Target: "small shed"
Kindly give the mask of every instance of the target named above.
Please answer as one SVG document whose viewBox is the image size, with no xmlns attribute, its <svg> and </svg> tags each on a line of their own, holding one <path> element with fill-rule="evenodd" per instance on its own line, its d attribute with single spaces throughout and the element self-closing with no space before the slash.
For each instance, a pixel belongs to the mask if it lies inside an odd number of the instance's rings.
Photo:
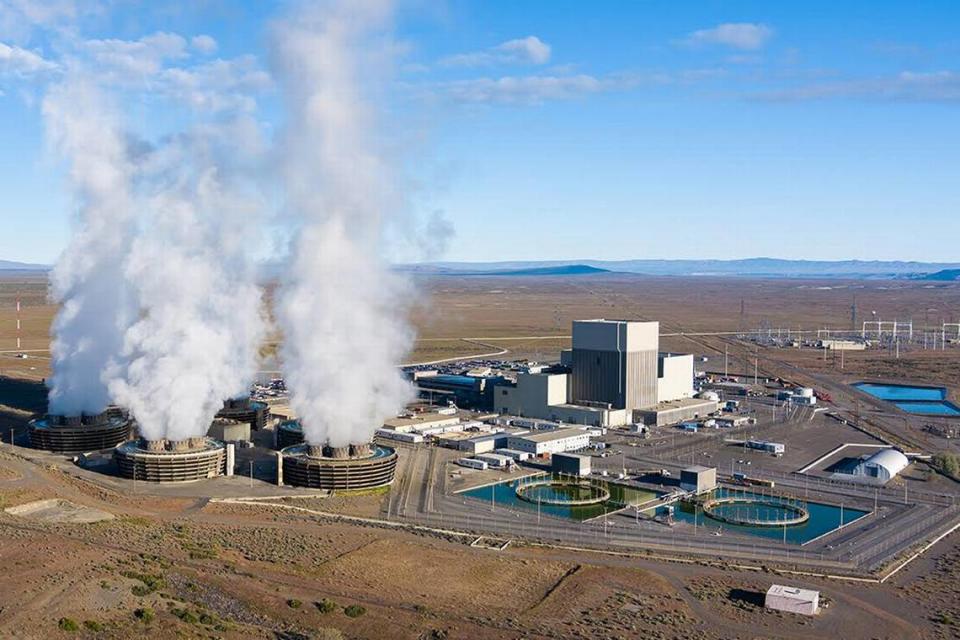
<svg viewBox="0 0 960 640">
<path fill-rule="evenodd" d="M 716 469 L 702 466 L 692 466 L 681 471 L 680 480 L 680 485 L 683 490 L 694 492 L 698 494 L 711 491 L 717 487 Z"/>
<path fill-rule="evenodd" d="M 551 460 L 551 470 L 556 473 L 584 476 L 591 474 L 591 459 L 589 456 L 567 453 L 553 453 Z"/>
<path fill-rule="evenodd" d="M 768 589 L 765 599 L 765 608 L 810 616 L 818 614 L 820 610 L 819 601 L 819 591 L 774 584 Z"/>
</svg>

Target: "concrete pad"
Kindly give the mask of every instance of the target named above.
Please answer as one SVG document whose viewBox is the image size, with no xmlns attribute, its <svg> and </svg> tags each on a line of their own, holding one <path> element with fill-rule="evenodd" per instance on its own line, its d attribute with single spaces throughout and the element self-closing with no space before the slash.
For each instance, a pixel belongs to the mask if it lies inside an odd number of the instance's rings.
<svg viewBox="0 0 960 640">
<path fill-rule="evenodd" d="M 58 499 L 45 499 L 7 508 L 5 512 L 12 515 L 39 521 L 53 523 L 62 523 L 85 524 L 114 519 L 114 515 L 108 512 L 97 509 L 76 504 L 66 500 Z"/>
</svg>

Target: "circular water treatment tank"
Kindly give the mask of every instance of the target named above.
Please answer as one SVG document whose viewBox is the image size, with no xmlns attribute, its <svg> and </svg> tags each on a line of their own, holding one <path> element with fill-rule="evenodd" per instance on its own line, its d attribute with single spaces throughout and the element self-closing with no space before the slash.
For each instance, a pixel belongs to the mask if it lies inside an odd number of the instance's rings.
<svg viewBox="0 0 960 640">
<path fill-rule="evenodd" d="M 707 500 L 702 507 L 704 513 L 713 520 L 731 524 L 758 527 L 775 527 L 794 526 L 807 522 L 811 516 L 805 506 L 769 497 L 754 497 L 730 496 Z"/>
<path fill-rule="evenodd" d="M 195 481 L 223 475 L 226 471 L 226 449 L 222 443 L 207 437 L 196 437 L 177 441 L 141 439 L 124 443 L 115 448 L 113 455 L 121 476 L 126 478 L 151 482 L 182 482 Z"/>
<path fill-rule="evenodd" d="M 125 413 L 115 408 L 109 408 L 101 414 L 68 416 L 49 414 L 42 418 L 31 421 L 29 425 L 29 434 L 31 447 L 61 453 L 77 453 L 109 449 L 129 439 L 132 433 L 132 423 Z"/>
<path fill-rule="evenodd" d="M 604 486 L 584 480 L 572 480 L 544 479 L 519 483 L 515 490 L 515 494 L 519 499 L 529 502 L 547 505 L 568 506 L 580 506 L 598 504 L 605 502 L 611 498 L 609 490 Z"/>
<path fill-rule="evenodd" d="M 344 447 L 329 447 L 302 443 L 284 448 L 281 453 L 284 482 L 292 485 L 319 489 L 334 490 L 366 489 L 389 485 L 393 482 L 397 460 L 396 450 L 391 447 L 367 443 L 355 444 Z"/>
</svg>

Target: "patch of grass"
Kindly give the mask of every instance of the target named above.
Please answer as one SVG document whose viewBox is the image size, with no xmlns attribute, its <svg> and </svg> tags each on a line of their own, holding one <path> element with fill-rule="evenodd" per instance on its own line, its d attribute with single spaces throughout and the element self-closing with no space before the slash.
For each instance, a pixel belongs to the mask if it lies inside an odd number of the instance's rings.
<svg viewBox="0 0 960 640">
<path fill-rule="evenodd" d="M 335 611 L 338 607 L 336 603 L 328 599 L 325 598 L 320 601 L 314 603 L 316 608 L 322 613 L 325 614 Z"/>
<path fill-rule="evenodd" d="M 360 605 L 355 604 L 345 607 L 344 612 L 348 617 L 352 618 L 356 618 L 363 615 L 367 612 L 364 607 Z"/>
<path fill-rule="evenodd" d="M 76 621 L 70 618 L 63 617 L 58 620 L 58 628 L 63 631 L 72 632 L 78 631 L 80 627 Z"/>
<path fill-rule="evenodd" d="M 372 496 L 383 495 L 390 492 L 390 486 L 383 486 L 379 487 L 360 489 L 339 489 L 335 491 L 335 495 L 350 497 Z"/>
<path fill-rule="evenodd" d="M 171 613 L 185 623 L 190 624 L 195 624 L 199 622 L 199 618 L 192 612 L 187 609 L 174 608 L 171 609 Z"/>
<path fill-rule="evenodd" d="M 139 608 L 134 611 L 134 616 L 139 620 L 145 624 L 151 623 L 155 619 L 155 614 L 153 610 L 149 608 Z"/>
<path fill-rule="evenodd" d="M 90 631 L 99 632 L 104 630 L 104 625 L 94 620 L 86 620 L 83 622 L 83 626 Z"/>
<path fill-rule="evenodd" d="M 142 597 L 150 594 L 166 585 L 165 584 L 162 576 L 131 571 L 125 571 L 120 574 L 130 579 L 138 580 L 142 584 L 134 586 L 131 590 L 134 596 Z"/>
<path fill-rule="evenodd" d="M 934 621 L 940 624 L 951 626 L 955 624 L 955 621 L 952 615 L 948 612 L 942 612 L 934 617 Z"/>
<path fill-rule="evenodd" d="M 302 601 L 295 599 L 288 599 L 286 602 L 288 607 L 295 609 L 299 609 L 303 605 Z"/>
</svg>

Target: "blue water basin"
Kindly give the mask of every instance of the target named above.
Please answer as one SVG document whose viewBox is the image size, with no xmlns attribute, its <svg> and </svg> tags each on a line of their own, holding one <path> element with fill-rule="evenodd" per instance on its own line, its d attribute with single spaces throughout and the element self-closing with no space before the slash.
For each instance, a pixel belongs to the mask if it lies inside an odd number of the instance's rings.
<svg viewBox="0 0 960 640">
<path fill-rule="evenodd" d="M 936 387 L 870 383 L 858 383 L 853 386 L 876 398 L 890 402 L 900 409 L 906 412 L 919 415 L 942 416 L 960 416 L 960 408 L 945 399 L 947 395 L 946 389 L 942 387 Z"/>
</svg>

